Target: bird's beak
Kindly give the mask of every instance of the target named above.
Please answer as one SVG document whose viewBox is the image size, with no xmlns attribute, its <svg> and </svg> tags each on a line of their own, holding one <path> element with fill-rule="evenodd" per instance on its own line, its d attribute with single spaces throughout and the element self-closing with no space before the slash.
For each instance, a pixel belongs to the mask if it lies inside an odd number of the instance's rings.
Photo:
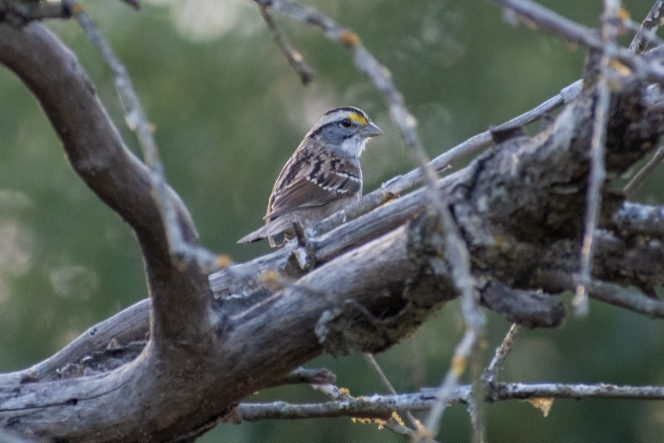
<svg viewBox="0 0 664 443">
<path fill-rule="evenodd" d="M 367 137 L 365 138 L 377 136 L 383 133 L 383 131 L 376 125 L 372 122 L 369 122 L 369 123 L 359 130 L 359 134 L 363 137 Z"/>
</svg>

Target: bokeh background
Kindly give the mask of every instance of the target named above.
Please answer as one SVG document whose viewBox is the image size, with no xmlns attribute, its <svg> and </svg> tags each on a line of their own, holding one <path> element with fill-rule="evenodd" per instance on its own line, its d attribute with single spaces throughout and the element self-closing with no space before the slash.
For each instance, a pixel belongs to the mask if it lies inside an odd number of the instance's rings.
<svg viewBox="0 0 664 443">
<path fill-rule="evenodd" d="M 191 210 L 205 246 L 242 262 L 269 251 L 265 244 L 235 245 L 238 238 L 261 225 L 268 195 L 282 166 L 318 115 L 333 107 L 352 104 L 366 110 L 386 133 L 371 143 L 363 157 L 366 192 L 414 166 L 389 118 L 383 101 L 367 79 L 354 68 L 345 49 L 326 40 L 318 29 L 274 15 L 281 27 L 318 73 L 314 84 L 304 87 L 277 49 L 255 5 L 247 0 L 143 0 L 140 13 L 117 1 L 85 0 L 84 5 L 94 16 L 127 66 L 152 123 L 170 181 Z M 89 327 L 146 296 L 141 257 L 130 229 L 87 189 L 70 168 L 50 126 L 26 88 L 7 69 L 0 70 L 0 371 L 19 370 L 49 356 Z M 310 0 L 306 1 L 360 34 L 368 49 L 389 68 L 419 123 L 420 135 L 431 157 L 471 136 L 539 104 L 579 77 L 586 50 L 505 22 L 500 9 L 486 1 L 408 0 Z M 591 301 L 591 316 L 583 320 L 571 318 L 558 330 L 525 331 L 501 375 L 503 380 L 639 384 L 664 384 L 664 323 Z M 513 401 L 485 406 L 488 436 L 492 442 L 523 441 L 660 441 L 664 432 L 664 402 L 556 400 L 547 419 L 529 404 Z M 429 320 L 415 335 L 376 358 L 400 392 L 439 384 L 464 327 L 455 301 Z M 389 431 L 343 419 L 288 422 L 268 421 L 241 425 L 221 424 L 200 442 L 299 442 L 404 441 Z M 126 128 L 109 71 L 74 21 L 47 23 L 77 53 L 128 144 L 137 152 L 135 137 Z M 384 391 L 359 354 L 337 359 L 325 355 L 310 363 L 311 367 L 324 366 L 338 373 L 338 383 L 358 395 Z M 598 25 L 602 1 L 548 0 L 541 3 L 585 25 Z M 463 405 L 448 409 L 440 436 L 445 442 L 468 441 L 471 427 Z M 325 398 L 304 385 L 264 391 L 251 400 L 319 401 Z M 663 169 L 658 169 L 638 195 L 640 201 L 662 204 Z M 490 312 L 485 359 L 500 342 L 510 324 Z M 641 21 L 651 6 L 651 0 L 624 1 L 635 20 Z"/>
</svg>

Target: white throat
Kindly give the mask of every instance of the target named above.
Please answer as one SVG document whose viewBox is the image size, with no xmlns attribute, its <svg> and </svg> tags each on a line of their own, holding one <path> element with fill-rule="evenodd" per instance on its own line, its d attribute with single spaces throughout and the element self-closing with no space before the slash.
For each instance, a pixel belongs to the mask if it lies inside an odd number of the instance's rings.
<svg viewBox="0 0 664 443">
<path fill-rule="evenodd" d="M 357 135 L 345 140 L 344 140 L 340 146 L 338 146 L 338 150 L 344 155 L 353 158 L 359 158 L 361 154 L 364 150 L 367 142 L 367 138 L 363 138 Z"/>
</svg>

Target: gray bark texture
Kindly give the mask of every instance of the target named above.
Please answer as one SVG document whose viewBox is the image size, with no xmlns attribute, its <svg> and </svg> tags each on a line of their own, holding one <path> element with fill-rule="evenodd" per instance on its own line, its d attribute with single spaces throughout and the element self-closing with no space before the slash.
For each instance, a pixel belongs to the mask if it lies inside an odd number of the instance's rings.
<svg viewBox="0 0 664 443">
<path fill-rule="evenodd" d="M 447 301 L 459 297 L 445 255 L 445 234 L 424 188 L 393 200 L 326 233 L 309 237 L 302 246 L 293 241 L 278 251 L 206 276 L 194 263 L 184 266 L 169 253 L 163 219 L 152 196 L 150 172 L 126 147 L 99 100 L 88 77 L 72 53 L 38 22 L 19 28 L 0 23 L 0 62 L 14 72 L 34 94 L 61 140 L 72 167 L 86 184 L 134 229 L 144 256 L 150 298 L 95 326 L 54 356 L 24 371 L 0 375 L 0 428 L 27 438 L 74 442 L 188 441 L 235 414 L 234 407 L 252 392 L 281 384 L 290 371 L 321 353 L 381 352 L 412 332 Z M 574 287 L 582 240 L 595 91 L 592 81 L 587 81 L 582 93 L 536 136 L 528 137 L 517 128 L 493 134 L 496 144 L 464 169 L 438 181 L 438 193 L 451 212 L 471 255 L 473 279 L 484 306 L 529 327 L 554 327 L 563 320 L 567 312 L 554 295 Z M 664 127 L 664 93 L 646 75 L 637 71 L 618 79 L 612 97 L 606 147 L 607 180 L 593 268 L 595 283 L 588 288 L 593 297 L 630 286 L 641 289 L 633 305 L 619 299 L 612 302 L 662 318 L 663 310 L 652 289 L 664 281 L 661 210 L 633 204 L 611 190 L 610 181 L 653 150 Z M 186 208 L 173 191 L 179 226 L 189 244 L 197 243 L 197 233 Z M 643 57 L 646 63 L 658 64 L 664 57 L 656 49 Z"/>
</svg>

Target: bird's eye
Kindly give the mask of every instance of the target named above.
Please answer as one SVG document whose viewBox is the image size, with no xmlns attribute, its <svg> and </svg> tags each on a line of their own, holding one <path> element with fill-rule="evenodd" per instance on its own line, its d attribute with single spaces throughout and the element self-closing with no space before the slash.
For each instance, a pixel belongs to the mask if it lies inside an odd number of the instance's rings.
<svg viewBox="0 0 664 443">
<path fill-rule="evenodd" d="M 350 119 L 346 118 L 341 121 L 341 125 L 346 128 L 347 128 L 351 127 L 352 123 Z"/>
</svg>

